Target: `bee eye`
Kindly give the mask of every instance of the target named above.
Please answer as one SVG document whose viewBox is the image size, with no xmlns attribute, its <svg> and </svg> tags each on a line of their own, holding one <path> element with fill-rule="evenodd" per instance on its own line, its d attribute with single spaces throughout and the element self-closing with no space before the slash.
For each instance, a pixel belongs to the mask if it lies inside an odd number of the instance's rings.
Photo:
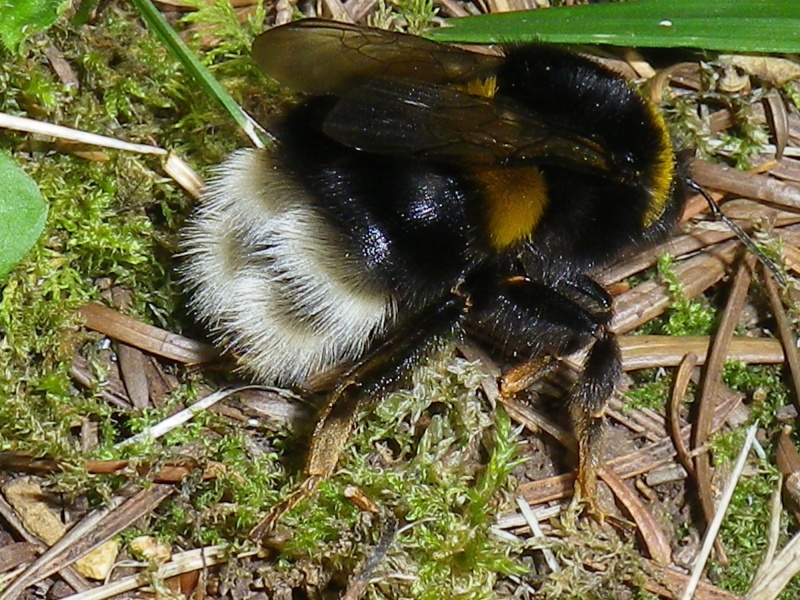
<svg viewBox="0 0 800 600">
<path fill-rule="evenodd" d="M 616 180 L 634 182 L 643 174 L 639 168 L 636 157 L 633 152 L 623 152 L 625 153 L 614 154 L 614 165 L 617 175 Z"/>
</svg>

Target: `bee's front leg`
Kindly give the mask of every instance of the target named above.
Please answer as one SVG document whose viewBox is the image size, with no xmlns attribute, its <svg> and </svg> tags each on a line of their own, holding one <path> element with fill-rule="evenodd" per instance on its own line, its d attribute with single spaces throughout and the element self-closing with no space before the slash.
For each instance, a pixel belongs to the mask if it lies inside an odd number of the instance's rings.
<svg viewBox="0 0 800 600">
<path fill-rule="evenodd" d="M 596 486 L 598 462 L 598 446 L 602 431 L 603 417 L 608 399 L 613 392 L 621 373 L 621 364 L 619 346 L 613 334 L 604 329 L 602 336 L 592 346 L 581 374 L 570 390 L 568 398 L 568 406 L 579 444 L 579 462 L 575 493 L 575 502 L 584 502 L 589 513 L 602 518 L 603 512 L 598 508 Z"/>
</svg>

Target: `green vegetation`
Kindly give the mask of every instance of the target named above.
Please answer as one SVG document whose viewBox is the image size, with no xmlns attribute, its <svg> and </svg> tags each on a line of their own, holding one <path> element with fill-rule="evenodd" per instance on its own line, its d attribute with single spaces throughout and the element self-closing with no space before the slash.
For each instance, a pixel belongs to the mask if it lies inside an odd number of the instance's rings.
<svg viewBox="0 0 800 600">
<path fill-rule="evenodd" d="M 672 300 L 670 308 L 664 316 L 651 322 L 642 328 L 642 332 L 648 334 L 678 336 L 703 335 L 710 335 L 713 331 L 716 317 L 715 311 L 709 304 L 706 298 L 702 296 L 691 300 L 685 296 L 682 285 L 675 274 L 673 257 L 665 254 L 659 260 L 657 265 L 659 276 L 666 284 Z"/>
<path fill-rule="evenodd" d="M 513 485 L 508 476 L 517 465 L 517 442 L 508 416 L 499 408 L 493 420 L 487 417 L 485 402 L 475 390 L 481 375 L 473 365 L 462 360 L 449 360 L 446 365 L 433 365 L 416 372 L 412 388 L 391 394 L 364 417 L 342 461 L 340 475 L 323 485 L 318 497 L 301 505 L 284 520 L 295 536 L 284 549 L 284 560 L 319 554 L 335 555 L 347 531 L 365 526 L 363 514 L 344 500 L 343 487 L 354 483 L 381 506 L 384 513 L 401 515 L 409 524 L 397 537 L 390 560 L 419 575 L 417 581 L 385 583 L 388 598 L 406 595 L 416 598 L 490 598 L 498 576 L 522 572 L 521 566 L 510 557 L 510 548 L 489 531 L 502 505 L 503 491 Z M 352 571 L 356 565 L 350 561 L 346 566 Z"/>
<path fill-rule="evenodd" d="M 16 0 L 12 2 L 5 2 L 0 17 L 0 40 L 7 50 L 16 52 L 23 41 L 33 34 L 47 29 L 53 25 L 61 14 L 67 9 L 67 3 L 62 0 Z"/>
<path fill-rule="evenodd" d="M 666 253 L 659 260 L 657 264 L 658 275 L 666 284 L 671 297 L 671 306 L 666 313 L 641 327 L 637 332 L 642 334 L 680 336 L 712 335 L 717 313 L 704 296 L 689 300 L 685 295 L 683 287 L 674 270 L 674 259 Z M 672 384 L 672 377 L 667 375 L 661 370 L 645 370 L 635 374 L 636 385 L 625 392 L 628 408 L 648 408 L 662 412 L 668 401 Z"/>
<path fill-rule="evenodd" d="M 749 168 L 753 159 L 769 141 L 769 134 L 763 120 L 754 109 L 770 91 L 768 87 L 758 87 L 734 92 L 724 89 L 723 83 L 726 78 L 726 68 L 715 62 L 700 62 L 701 86 L 699 90 L 673 95 L 665 99 L 662 109 L 669 118 L 675 137 L 680 146 L 695 149 L 699 158 L 726 157 L 727 161 L 741 168 Z M 729 109 L 733 125 L 721 132 L 711 132 L 711 111 Z M 698 106 L 702 106 L 704 110 L 698 111 Z"/>
<path fill-rule="evenodd" d="M 377 10 L 370 16 L 370 25 L 391 30 L 402 30 L 415 35 L 423 34 L 431 25 L 438 11 L 433 0 L 378 0 Z"/>
<path fill-rule="evenodd" d="M 486 14 L 451 21 L 448 27 L 430 33 L 437 40 L 460 43 L 496 43 L 522 42 L 583 44 L 604 44 L 653 48 L 699 48 L 741 53 L 796 53 L 800 48 L 800 8 L 794 0 L 716 0 L 713 6 L 693 0 L 648 0 L 644 2 L 599 2 L 576 9 L 567 7 L 551 10 Z M 772 36 L 761 35 L 764 30 L 772 31 Z"/>
<path fill-rule="evenodd" d="M 102 383 L 87 389 L 77 388 L 69 375 L 76 352 L 85 357 L 91 374 L 103 382 L 109 353 L 98 337 L 83 330 L 75 310 L 89 300 L 100 300 L 112 287 L 129 291 L 132 299 L 127 311 L 141 319 L 179 331 L 186 318 L 172 258 L 177 248 L 177 231 L 191 208 L 188 198 L 161 174 L 157 160 L 120 152 L 97 152 L 87 159 L 78 155 L 87 148 L 59 147 L 33 137 L 3 132 L 0 145 L 36 181 L 50 207 L 45 233 L 21 264 L 4 280 L 0 302 L 0 449 L 57 457 L 71 461 L 132 455 L 133 449 L 114 450 L 114 444 L 194 397 L 192 378 L 186 376 L 158 414 L 124 414 L 101 397 Z M 2 54 L 0 110 L 135 141 L 154 142 L 177 151 L 202 167 L 218 162 L 241 142 L 240 134 L 227 124 L 210 102 L 194 93 L 193 88 L 159 44 L 151 39 L 131 14 L 118 7 L 110 7 L 97 24 L 74 31 L 63 25 L 25 42 L 19 55 Z M 205 442 L 201 459 L 218 460 L 236 440 L 236 435 L 208 437 L 209 423 L 201 419 L 161 444 L 136 449 L 138 458 L 156 463 L 171 456 L 169 448 Z M 89 477 L 78 468 L 58 476 L 58 488 L 70 495 L 90 490 L 90 497 L 105 497 L 121 478 Z M 50 45 L 60 51 L 80 82 L 80 89 L 57 79 L 44 54 Z M 87 456 L 81 451 L 77 434 L 82 423 L 95 423 L 100 445 Z M 252 71 L 229 85 L 239 95 L 252 96 L 262 82 Z M 255 470 L 255 461 L 239 478 L 252 484 L 270 470 Z"/>
</svg>

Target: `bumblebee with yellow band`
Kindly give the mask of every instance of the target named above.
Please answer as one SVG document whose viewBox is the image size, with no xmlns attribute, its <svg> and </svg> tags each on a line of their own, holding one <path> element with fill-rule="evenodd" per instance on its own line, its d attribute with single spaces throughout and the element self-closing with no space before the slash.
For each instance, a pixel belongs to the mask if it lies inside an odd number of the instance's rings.
<svg viewBox="0 0 800 600">
<path fill-rule="evenodd" d="M 260 382 L 297 386 L 313 374 L 331 369 L 345 370 L 315 429 L 303 487 L 275 508 L 254 534 L 263 535 L 281 514 L 333 473 L 359 407 L 385 393 L 420 360 L 459 336 L 471 336 L 511 365 L 540 364 L 583 348 L 590 350 L 583 370 L 566 399 L 580 444 L 579 489 L 590 502 L 594 494 L 595 448 L 604 407 L 620 374 L 617 342 L 609 329 L 612 300 L 591 275 L 622 253 L 662 240 L 674 229 L 686 196 L 672 143 L 660 114 L 619 76 L 587 57 L 544 45 L 509 46 L 502 57 L 482 55 L 408 35 L 309 18 L 267 31 L 254 42 L 254 59 L 265 74 L 306 97 L 286 112 L 275 127 L 275 148 L 238 151 L 216 170 L 203 202 L 186 231 L 184 278 L 190 290 L 192 308 L 222 346 L 237 357 L 243 370 Z"/>
</svg>

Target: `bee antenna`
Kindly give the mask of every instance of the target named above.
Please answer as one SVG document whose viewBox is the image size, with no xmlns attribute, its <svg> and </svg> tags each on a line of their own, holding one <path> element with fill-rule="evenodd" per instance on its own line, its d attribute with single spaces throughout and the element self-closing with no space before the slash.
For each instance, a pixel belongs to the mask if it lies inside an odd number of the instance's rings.
<svg viewBox="0 0 800 600">
<path fill-rule="evenodd" d="M 696 182 L 690 178 L 686 178 L 686 183 L 690 189 L 703 196 L 707 203 L 715 219 L 720 221 L 726 225 L 736 236 L 749 252 L 753 253 L 758 259 L 772 274 L 781 287 L 786 287 L 787 283 L 786 278 L 774 261 L 767 256 L 757 245 L 752 238 L 733 221 L 723 214 L 719 206 L 709 194 Z"/>
</svg>

